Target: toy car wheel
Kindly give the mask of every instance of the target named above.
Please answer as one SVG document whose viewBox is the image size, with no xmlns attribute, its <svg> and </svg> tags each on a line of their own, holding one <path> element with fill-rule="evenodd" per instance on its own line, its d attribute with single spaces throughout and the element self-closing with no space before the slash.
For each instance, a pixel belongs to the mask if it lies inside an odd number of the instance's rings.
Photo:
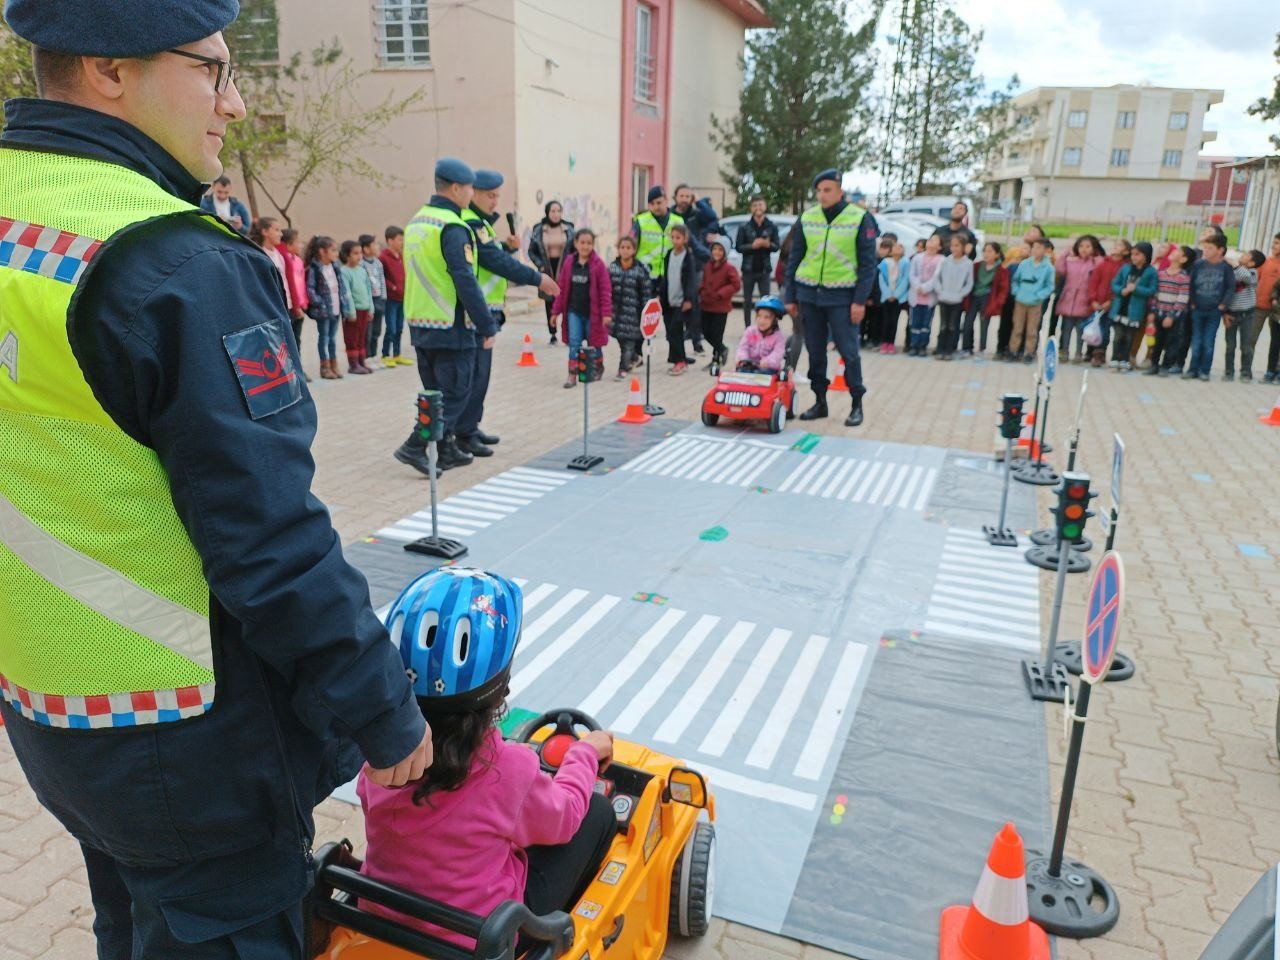
<svg viewBox="0 0 1280 960">
<path fill-rule="evenodd" d="M 715 875 L 715 830 L 712 824 L 699 821 L 673 868 L 669 922 L 669 932 L 683 936 L 702 936 L 707 932 L 713 907 Z"/>
<path fill-rule="evenodd" d="M 719 419 L 719 415 L 703 410 L 701 413 L 701 421 L 705 426 L 712 427 L 717 426 Z"/>
<path fill-rule="evenodd" d="M 793 388 L 790 393 L 786 407 L 786 420 L 794 419 L 797 413 L 796 407 L 797 405 L 797 391 Z"/>
<path fill-rule="evenodd" d="M 786 409 L 780 401 L 775 401 L 772 407 L 768 424 L 769 432 L 774 434 L 781 433 L 785 425 L 786 417 Z"/>
</svg>

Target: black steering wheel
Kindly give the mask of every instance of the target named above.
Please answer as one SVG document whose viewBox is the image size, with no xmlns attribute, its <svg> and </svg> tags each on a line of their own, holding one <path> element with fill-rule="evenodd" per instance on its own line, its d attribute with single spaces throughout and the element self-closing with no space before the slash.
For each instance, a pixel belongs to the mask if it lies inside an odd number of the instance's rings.
<svg viewBox="0 0 1280 960">
<path fill-rule="evenodd" d="M 575 708 L 562 708 L 545 712 L 529 721 L 521 729 L 518 735 L 518 740 L 525 743 L 533 743 L 535 735 L 550 725 L 555 727 L 552 731 L 537 747 L 538 752 L 544 768 L 553 771 L 558 768 L 564 750 L 559 748 L 554 749 L 555 756 L 549 757 L 543 753 L 548 744 L 558 741 L 562 748 L 564 742 L 558 738 L 567 737 L 574 741 L 582 739 L 576 728 L 581 728 L 588 732 L 602 730 L 601 726 L 594 718 Z"/>
</svg>

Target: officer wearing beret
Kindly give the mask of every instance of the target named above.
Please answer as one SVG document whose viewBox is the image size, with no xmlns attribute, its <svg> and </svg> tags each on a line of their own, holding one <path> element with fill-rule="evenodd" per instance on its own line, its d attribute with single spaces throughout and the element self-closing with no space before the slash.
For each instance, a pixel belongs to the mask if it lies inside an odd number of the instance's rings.
<svg viewBox="0 0 1280 960">
<path fill-rule="evenodd" d="M 497 209 L 504 178 L 495 170 L 476 169 L 472 202 L 462 215 L 475 234 L 479 268 L 477 277 L 498 330 L 505 324 L 505 302 L 508 283 L 536 286 L 544 293 L 553 297 L 559 293 L 558 284 L 550 277 L 518 261 L 499 244 L 493 225 L 498 219 Z M 470 395 L 456 424 L 457 446 L 464 451 L 480 457 L 492 456 L 490 446 L 498 443 L 499 438 L 480 429 L 491 372 L 492 350 L 481 345 L 476 350 Z"/>
<path fill-rule="evenodd" d="M 656 185 L 651 187 L 647 195 L 648 209 L 636 215 L 633 219 L 631 232 L 637 241 L 637 259 L 649 269 L 653 296 L 657 296 L 665 268 L 665 255 L 672 248 L 670 233 L 673 226 L 684 223 L 684 218 L 668 209 L 668 201 L 663 186 Z"/>
<path fill-rule="evenodd" d="M 491 351 L 498 328 L 479 283 L 479 261 L 475 251 L 476 237 L 461 213 L 469 207 L 474 193 L 475 173 L 460 159 L 445 157 L 436 162 L 434 177 L 435 193 L 406 226 L 404 256 L 406 275 L 404 310 L 416 354 L 420 378 L 424 388 L 442 392 L 445 439 L 438 444 L 437 467 L 442 470 L 473 463 L 474 455 L 457 444 L 457 426 L 469 402 L 475 375 L 477 349 Z M 425 442 L 419 437 L 416 418 L 408 438 L 394 453 L 395 458 L 429 476 L 430 468 Z"/>
<path fill-rule="evenodd" d="M 810 362 L 809 376 L 816 402 L 799 416 L 802 421 L 828 417 L 827 342 L 834 342 L 845 364 L 845 376 L 852 399 L 852 408 L 844 424 L 854 428 L 863 422 L 862 398 L 866 391 L 863 381 L 859 354 L 860 326 L 866 312 L 866 303 L 877 275 L 876 242 L 879 231 L 873 216 L 844 198 L 839 171 L 828 168 L 817 175 L 812 183 L 819 203 L 803 212 L 793 232 L 794 238 L 784 280 L 787 310 L 794 319 L 799 314 Z"/>
<path fill-rule="evenodd" d="M 261 250 L 197 206 L 207 183 L 223 172 L 219 154 L 228 125 L 246 116 L 222 33 L 238 14 L 237 0 L 7 0 L 8 26 L 33 44 L 40 98 L 8 101 L 0 152 L 0 336 L 10 361 L 0 371 L 0 712 L 16 755 L 38 798 L 79 841 L 86 864 L 101 960 L 247 957 L 292 960 L 302 957 L 300 903 L 311 882 L 312 808 L 365 761 L 378 782 L 399 785 L 419 777 L 430 763 L 432 744 L 398 655 L 371 609 L 366 580 L 346 562 L 325 507 L 311 493 L 316 412 L 303 381 L 278 272 Z"/>
</svg>

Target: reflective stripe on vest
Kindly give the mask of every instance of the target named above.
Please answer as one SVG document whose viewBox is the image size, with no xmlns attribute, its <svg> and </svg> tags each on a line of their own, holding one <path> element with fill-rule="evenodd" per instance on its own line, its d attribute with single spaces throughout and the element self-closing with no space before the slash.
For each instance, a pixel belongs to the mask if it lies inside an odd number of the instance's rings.
<svg viewBox="0 0 1280 960">
<path fill-rule="evenodd" d="M 493 309 L 502 310 L 505 306 L 508 283 L 506 279 L 488 270 L 479 264 L 479 254 L 477 249 L 476 257 L 477 271 L 477 279 L 485 296 L 486 304 Z M 474 211 L 469 208 L 463 212 L 463 218 L 475 233 L 478 244 L 496 243 L 496 233 L 489 222 Z"/>
<path fill-rule="evenodd" d="M 650 211 L 645 211 L 635 217 L 640 230 L 636 258 L 648 267 L 652 278 L 656 280 L 665 274 L 665 254 L 671 248 L 670 239 L 671 228 L 677 224 L 684 224 L 684 219 L 679 215 L 672 212 L 668 214 L 668 221 L 665 228 L 659 226 L 657 219 Z"/>
<path fill-rule="evenodd" d="M 191 216 L 218 222 L 128 168 L 104 162 L 37 151 L 0 149 L 0 342 L 12 343 L 12 361 L 0 366 L 0 584 L 0 696 L 28 718 L 47 725 L 80 728 L 154 724 L 201 715 L 214 704 L 214 658 L 208 624 L 209 592 L 199 557 L 175 509 L 167 477 L 155 451 L 126 435 L 103 409 L 85 381 L 66 333 L 71 300 L 100 249 L 133 226 L 167 216 Z"/>
<path fill-rule="evenodd" d="M 426 205 L 406 225 L 404 257 L 407 266 L 404 304 L 406 320 L 411 327 L 440 330 L 451 329 L 455 324 L 458 300 L 457 293 L 443 256 L 442 236 L 445 226 L 458 225 L 472 230 L 460 215 L 450 210 Z M 474 328 L 473 320 L 464 312 L 464 323 L 469 330 Z M 478 260 L 473 251 L 471 267 L 478 276 Z"/>
<path fill-rule="evenodd" d="M 811 207 L 802 214 L 800 224 L 806 244 L 805 255 L 795 274 L 796 281 L 805 285 L 832 288 L 852 288 L 857 284 L 857 240 L 864 213 L 862 209 L 850 203 L 829 224 L 821 207 Z"/>
</svg>

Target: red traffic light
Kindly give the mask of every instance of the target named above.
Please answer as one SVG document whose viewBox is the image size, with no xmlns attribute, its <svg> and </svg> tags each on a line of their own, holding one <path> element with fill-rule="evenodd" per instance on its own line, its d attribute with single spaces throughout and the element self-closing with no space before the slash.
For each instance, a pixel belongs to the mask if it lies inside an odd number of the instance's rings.
<svg viewBox="0 0 1280 960">
<path fill-rule="evenodd" d="M 1088 487 L 1082 484 L 1074 484 L 1066 488 L 1066 496 L 1071 499 L 1076 500 L 1087 497 L 1088 493 Z"/>
</svg>

